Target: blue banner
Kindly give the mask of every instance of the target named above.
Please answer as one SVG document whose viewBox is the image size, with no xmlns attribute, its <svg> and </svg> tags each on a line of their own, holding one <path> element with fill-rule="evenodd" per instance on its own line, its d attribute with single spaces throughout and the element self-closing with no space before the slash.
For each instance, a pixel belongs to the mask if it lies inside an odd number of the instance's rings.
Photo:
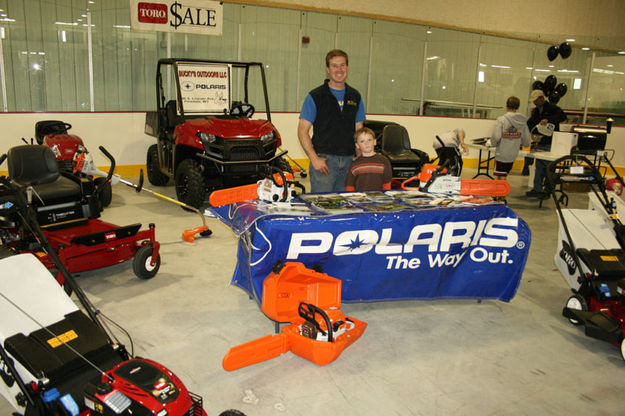
<svg viewBox="0 0 625 416">
<path fill-rule="evenodd" d="M 262 297 L 263 282 L 276 262 L 297 261 L 342 280 L 342 301 L 353 302 L 407 299 L 463 298 L 511 300 L 516 293 L 527 260 L 531 238 L 530 227 L 509 208 L 502 204 L 392 212 L 365 212 L 334 216 L 283 216 L 263 215 L 250 204 L 243 203 L 219 210 L 219 216 L 233 227 L 240 237 L 237 265 L 231 282 L 242 288 L 259 301 Z"/>
</svg>

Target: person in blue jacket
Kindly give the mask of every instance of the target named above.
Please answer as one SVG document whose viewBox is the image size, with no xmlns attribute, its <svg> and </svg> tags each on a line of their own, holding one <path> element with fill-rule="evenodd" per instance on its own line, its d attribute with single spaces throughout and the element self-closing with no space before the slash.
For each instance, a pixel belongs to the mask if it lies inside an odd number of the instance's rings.
<svg viewBox="0 0 625 416">
<path fill-rule="evenodd" d="M 298 125 L 298 138 L 310 161 L 311 193 L 328 192 L 341 192 L 345 190 L 345 180 L 355 153 L 353 136 L 356 130 L 362 128 L 365 117 L 364 104 L 359 92 L 346 83 L 348 71 L 348 56 L 344 51 L 336 49 L 330 51 L 326 56 L 326 70 L 329 76 L 322 85 L 309 92 L 304 101 Z M 312 138 L 310 132 L 312 126 L 313 132 Z"/>
</svg>

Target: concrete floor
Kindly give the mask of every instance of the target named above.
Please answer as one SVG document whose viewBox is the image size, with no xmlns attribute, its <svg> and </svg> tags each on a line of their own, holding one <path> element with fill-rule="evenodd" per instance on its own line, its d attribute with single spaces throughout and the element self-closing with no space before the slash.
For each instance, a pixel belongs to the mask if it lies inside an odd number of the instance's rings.
<svg viewBox="0 0 625 416">
<path fill-rule="evenodd" d="M 128 263 L 79 275 L 78 280 L 97 307 L 128 330 L 134 339 L 135 354 L 159 361 L 175 372 L 191 390 L 203 396 L 208 415 L 217 415 L 225 409 L 236 408 L 248 415 L 481 415 L 605 415 L 624 414 L 623 381 L 625 366 L 618 347 L 584 336 L 583 331 L 561 316 L 562 308 L 571 291 L 553 264 L 557 233 L 557 220 L 552 200 L 539 210 L 537 201 L 524 198 L 527 180 L 517 172 L 509 177 L 513 189 L 507 204 L 529 224 L 533 234 L 529 258 L 518 293 L 511 302 L 463 300 L 399 301 L 342 305 L 344 312 L 368 323 L 366 333 L 334 362 L 321 368 L 289 352 L 278 358 L 228 373 L 220 366 L 223 357 L 230 347 L 273 333 L 274 325 L 242 290 L 229 284 L 235 265 L 237 240 L 231 230 L 214 218 L 208 220 L 214 235 L 191 243 L 181 241 L 181 231 L 202 224 L 196 215 L 146 193 L 138 194 L 123 185 L 115 186 L 112 206 L 104 211 L 103 219 L 119 224 L 155 222 L 163 262 L 157 276 L 148 281 L 137 279 Z M 584 195 L 577 195 L 572 203 L 585 208 Z M 0 414 L 10 414 L 6 401 L 0 401 Z M 172 186 L 157 190 L 173 196 Z M 463 176 L 471 177 L 475 171 L 466 170 Z"/>
</svg>

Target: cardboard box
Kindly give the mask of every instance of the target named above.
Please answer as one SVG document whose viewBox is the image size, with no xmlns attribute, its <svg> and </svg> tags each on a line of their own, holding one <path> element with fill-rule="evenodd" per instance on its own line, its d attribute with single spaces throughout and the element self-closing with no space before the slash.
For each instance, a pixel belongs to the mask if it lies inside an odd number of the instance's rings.
<svg viewBox="0 0 625 416">
<path fill-rule="evenodd" d="M 552 143 L 550 152 L 554 154 L 563 156 L 571 154 L 571 149 L 577 145 L 578 135 L 577 133 L 563 132 L 554 132 L 552 138 Z"/>
</svg>

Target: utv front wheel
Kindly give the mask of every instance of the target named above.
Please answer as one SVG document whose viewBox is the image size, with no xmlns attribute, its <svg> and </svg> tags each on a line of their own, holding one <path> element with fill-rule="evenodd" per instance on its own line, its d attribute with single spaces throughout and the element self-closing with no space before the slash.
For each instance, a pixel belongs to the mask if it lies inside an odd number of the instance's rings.
<svg viewBox="0 0 625 416">
<path fill-rule="evenodd" d="M 162 186 L 166 185 L 169 180 L 168 176 L 160 171 L 160 168 L 158 156 L 158 149 L 156 144 L 149 146 L 147 153 L 146 167 L 148 179 L 151 184 L 157 186 Z"/>
<path fill-rule="evenodd" d="M 201 166 L 198 162 L 192 159 L 184 159 L 176 169 L 175 180 L 176 194 L 179 201 L 199 209 L 207 198 L 207 190 Z"/>
</svg>

